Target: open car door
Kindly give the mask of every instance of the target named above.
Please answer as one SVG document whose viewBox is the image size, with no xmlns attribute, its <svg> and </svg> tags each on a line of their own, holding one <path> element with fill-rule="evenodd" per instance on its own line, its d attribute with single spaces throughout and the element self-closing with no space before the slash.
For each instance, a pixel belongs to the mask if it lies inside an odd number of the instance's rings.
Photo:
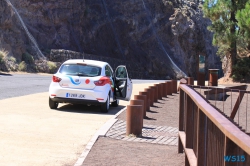
<svg viewBox="0 0 250 166">
<path fill-rule="evenodd" d="M 133 85 L 132 87 L 132 82 L 128 75 L 126 67 L 121 65 L 122 66 L 118 66 L 115 71 L 115 94 L 117 99 L 119 99 L 129 101 L 132 93 Z"/>
</svg>

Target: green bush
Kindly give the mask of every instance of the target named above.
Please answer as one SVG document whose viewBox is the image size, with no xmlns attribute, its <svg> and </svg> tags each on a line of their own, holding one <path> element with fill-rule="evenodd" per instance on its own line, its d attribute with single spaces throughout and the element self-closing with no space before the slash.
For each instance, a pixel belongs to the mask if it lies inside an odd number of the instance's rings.
<svg viewBox="0 0 250 166">
<path fill-rule="evenodd" d="M 51 61 L 48 61 L 47 64 L 49 69 L 49 73 L 55 73 L 57 69 L 57 67 L 55 63 Z"/>
<path fill-rule="evenodd" d="M 34 64 L 34 60 L 33 56 L 28 53 L 23 53 L 22 56 L 22 61 L 24 61 L 28 64 Z"/>
<path fill-rule="evenodd" d="M 18 69 L 20 71 L 26 71 L 27 70 L 27 66 L 25 62 L 26 61 L 23 61 L 19 64 Z"/>
<path fill-rule="evenodd" d="M 250 58 L 246 57 L 245 58 L 239 59 L 238 60 L 235 66 L 233 66 L 233 73 L 232 77 L 234 81 L 245 81 L 250 78 Z"/>
</svg>

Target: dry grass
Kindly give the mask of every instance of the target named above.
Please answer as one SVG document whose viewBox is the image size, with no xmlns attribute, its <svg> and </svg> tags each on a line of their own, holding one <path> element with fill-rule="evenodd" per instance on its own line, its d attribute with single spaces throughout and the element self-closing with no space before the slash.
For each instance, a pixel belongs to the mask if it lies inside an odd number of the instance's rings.
<svg viewBox="0 0 250 166">
<path fill-rule="evenodd" d="M 27 66 L 25 62 L 26 61 L 22 61 L 18 66 L 18 70 L 21 71 L 26 71 L 27 70 Z"/>
<path fill-rule="evenodd" d="M 56 63 L 52 62 L 53 61 L 48 61 L 47 63 L 49 70 L 50 73 L 52 73 L 56 72 L 57 68 Z"/>
<path fill-rule="evenodd" d="M 4 61 L 3 60 L 7 57 L 7 55 L 10 53 L 4 49 L 0 49 L 0 63 Z"/>
</svg>

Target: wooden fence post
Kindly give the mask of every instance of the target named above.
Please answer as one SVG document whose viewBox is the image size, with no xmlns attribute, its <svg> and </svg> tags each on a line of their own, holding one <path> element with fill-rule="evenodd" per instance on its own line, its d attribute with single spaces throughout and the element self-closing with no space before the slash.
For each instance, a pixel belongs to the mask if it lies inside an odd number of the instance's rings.
<svg viewBox="0 0 250 166">
<path fill-rule="evenodd" d="M 179 131 L 184 131 L 184 107 L 185 106 L 184 103 L 184 92 L 181 88 L 180 90 L 179 101 Z M 178 153 L 183 153 L 184 148 L 181 141 L 180 136 L 178 138 Z"/>
</svg>

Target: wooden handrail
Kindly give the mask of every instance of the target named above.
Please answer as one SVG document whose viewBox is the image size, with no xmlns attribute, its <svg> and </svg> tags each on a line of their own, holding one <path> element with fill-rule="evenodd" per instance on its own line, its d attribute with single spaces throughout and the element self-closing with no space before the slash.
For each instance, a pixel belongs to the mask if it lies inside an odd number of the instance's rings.
<svg viewBox="0 0 250 166">
<path fill-rule="evenodd" d="M 198 94 L 192 89 L 186 85 L 185 84 L 181 84 L 180 87 L 184 92 L 190 96 L 190 97 L 196 104 L 199 108 L 224 134 L 227 137 L 231 140 L 243 150 L 250 155 L 250 138 L 248 135 L 243 132 L 225 117 L 214 108 L 208 103 Z"/>
</svg>

